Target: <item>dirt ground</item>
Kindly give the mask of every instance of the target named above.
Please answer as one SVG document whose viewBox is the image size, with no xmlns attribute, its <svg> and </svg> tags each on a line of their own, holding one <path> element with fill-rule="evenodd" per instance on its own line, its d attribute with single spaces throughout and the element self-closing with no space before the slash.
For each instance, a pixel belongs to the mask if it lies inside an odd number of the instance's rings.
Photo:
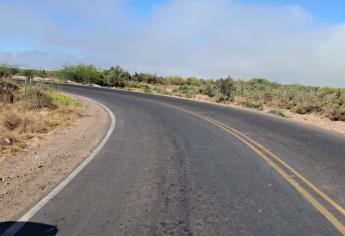
<svg viewBox="0 0 345 236">
<path fill-rule="evenodd" d="M 327 118 L 323 117 L 313 114 L 304 114 L 304 115 L 293 113 L 288 111 L 284 111 L 284 112 L 290 119 L 301 122 L 309 124 L 316 126 L 333 131 L 340 133 L 345 134 L 345 122 L 341 121 L 332 121 Z"/>
<path fill-rule="evenodd" d="M 91 101 L 83 98 L 76 97 L 85 108 L 81 113 L 81 117 L 74 126 L 57 128 L 44 136 L 43 140 L 33 140 L 30 144 L 29 148 L 23 153 L 13 156 L 9 156 L 0 160 L 0 206 L 1 212 L 0 217 L 0 221 L 6 221 L 15 220 L 21 216 L 26 210 L 50 191 L 70 173 L 82 160 L 86 159 L 93 149 L 102 139 L 108 129 L 109 123 L 108 113 L 102 107 Z"/>
</svg>

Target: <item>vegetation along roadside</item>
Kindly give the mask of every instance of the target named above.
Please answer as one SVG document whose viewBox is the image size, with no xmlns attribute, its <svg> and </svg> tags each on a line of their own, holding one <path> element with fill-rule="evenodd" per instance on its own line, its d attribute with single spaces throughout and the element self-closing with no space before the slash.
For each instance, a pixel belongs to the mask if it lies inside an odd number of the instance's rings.
<svg viewBox="0 0 345 236">
<path fill-rule="evenodd" d="M 82 107 L 77 100 L 53 89 L 46 85 L 40 84 L 32 85 L 30 81 L 33 76 L 33 72 L 26 72 L 28 80 L 26 84 L 19 84 L 12 80 L 8 79 L 8 74 L 1 74 L 0 83 L 0 156 L 2 157 L 19 152 L 26 148 L 30 142 L 41 138 L 43 134 L 48 132 L 59 126 L 64 126 L 73 124 L 78 118 Z"/>
<path fill-rule="evenodd" d="M 169 76 L 165 77 L 154 74 L 142 73 L 134 73 L 132 74 L 118 66 L 104 70 L 100 70 L 92 65 L 80 65 L 65 66 L 62 70 L 56 72 L 56 77 L 61 80 L 115 87 L 124 88 L 130 90 L 152 93 L 178 96 L 190 98 L 200 98 L 204 100 L 222 103 L 230 103 L 260 110 L 269 110 L 270 113 L 285 117 L 284 110 L 292 113 L 301 114 L 315 114 L 326 117 L 333 121 L 345 121 L 345 89 L 324 87 L 307 86 L 296 84 L 287 85 L 271 82 L 265 79 L 257 78 L 250 80 L 236 80 L 230 77 L 208 80 L 193 77 L 185 78 L 178 76 Z"/>
<path fill-rule="evenodd" d="M 308 86 L 296 84 L 281 84 L 273 82 L 260 78 L 256 78 L 249 80 L 237 80 L 230 77 L 223 78 L 205 79 L 194 77 L 184 78 L 180 76 L 160 76 L 155 74 L 145 73 L 131 73 L 118 66 L 112 67 L 108 69 L 100 69 L 92 65 L 76 64 L 78 65 L 66 65 L 62 69 L 54 71 L 34 70 L 34 76 L 44 78 L 48 77 L 62 81 L 120 88 L 134 91 L 183 97 L 206 101 L 240 106 L 258 110 L 274 115 L 287 118 L 291 118 L 299 120 L 304 120 L 312 118 L 309 123 L 319 122 L 319 118 L 329 122 L 344 123 L 345 119 L 345 88 L 336 88 L 312 86 Z M 25 76 L 25 71 L 15 67 L 4 65 L 0 67 L 0 74 L 20 75 Z"/>
</svg>

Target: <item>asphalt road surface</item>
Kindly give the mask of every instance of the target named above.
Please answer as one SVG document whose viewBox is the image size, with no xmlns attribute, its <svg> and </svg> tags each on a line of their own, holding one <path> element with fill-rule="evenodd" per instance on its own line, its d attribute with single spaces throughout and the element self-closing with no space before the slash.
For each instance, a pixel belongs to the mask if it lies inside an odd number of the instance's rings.
<svg viewBox="0 0 345 236">
<path fill-rule="evenodd" d="M 97 100 L 107 106 L 116 115 L 116 129 L 107 143 L 92 162 L 20 230 L 17 235 L 283 235 L 345 235 L 345 138 L 341 135 L 267 115 L 212 104 L 202 103 L 181 99 L 97 88 L 70 86 L 63 86 L 63 90 Z"/>
</svg>

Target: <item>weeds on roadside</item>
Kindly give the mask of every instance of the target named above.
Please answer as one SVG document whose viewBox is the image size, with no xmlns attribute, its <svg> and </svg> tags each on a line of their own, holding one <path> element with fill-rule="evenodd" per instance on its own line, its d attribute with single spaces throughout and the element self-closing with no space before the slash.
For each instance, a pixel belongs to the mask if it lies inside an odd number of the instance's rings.
<svg viewBox="0 0 345 236">
<path fill-rule="evenodd" d="M 87 84 L 96 84 L 104 86 L 117 87 L 135 91 L 143 91 L 148 93 L 172 95 L 191 98 L 201 95 L 207 98 L 207 100 L 222 103 L 232 103 L 259 110 L 266 108 L 275 108 L 282 111 L 287 110 L 294 113 L 301 114 L 308 114 L 312 113 L 326 117 L 333 121 L 345 121 L 345 88 L 331 88 L 325 87 L 307 86 L 295 84 L 285 85 L 268 81 L 268 80 L 260 78 L 256 78 L 249 80 L 236 80 L 230 77 L 210 79 L 207 80 L 195 77 L 184 78 L 177 75 L 165 77 L 149 73 L 131 73 L 120 67 L 116 66 L 103 70 L 91 65 L 78 64 L 76 65 L 67 65 L 59 71 L 51 72 L 46 72 L 39 70 L 27 70 L 5 65 L 0 65 L 0 77 L 9 77 L 16 74 L 24 75 L 28 78 L 32 78 L 32 74 L 43 77 L 48 76 L 56 76 L 60 79 L 66 81 L 70 81 Z M 47 106 L 43 104 L 45 99 L 43 94 L 36 93 L 34 101 L 41 99 L 35 106 Z M 53 99 L 58 100 L 54 103 L 67 104 L 71 103 L 64 98 L 52 95 Z M 6 100 L 13 98 L 6 96 Z"/>
<path fill-rule="evenodd" d="M 79 110 L 80 104 L 74 99 L 41 84 L 36 85 L 26 92 L 24 88 L 8 80 L 0 79 L 0 155 L 7 153 L 12 153 L 20 150 L 26 147 L 26 141 L 40 134 L 45 133 L 60 125 L 66 125 L 70 124 L 76 120 L 79 114 Z"/>
</svg>

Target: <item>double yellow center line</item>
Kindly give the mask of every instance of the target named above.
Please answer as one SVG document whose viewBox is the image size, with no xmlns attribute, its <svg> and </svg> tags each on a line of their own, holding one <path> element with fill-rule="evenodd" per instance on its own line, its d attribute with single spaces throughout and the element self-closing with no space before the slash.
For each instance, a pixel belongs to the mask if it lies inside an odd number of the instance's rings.
<svg viewBox="0 0 345 236">
<path fill-rule="evenodd" d="M 345 209 L 339 204 L 334 200 L 318 188 L 284 161 L 271 152 L 269 150 L 237 130 L 219 121 L 209 117 L 202 114 L 191 111 L 172 105 L 164 104 L 165 105 L 184 112 L 207 121 L 231 134 L 233 136 L 239 140 L 256 153 L 265 161 L 292 186 L 320 213 L 343 235 L 345 236 L 345 227 L 343 223 L 319 201 L 305 188 L 301 184 L 296 181 L 295 177 L 299 179 L 303 183 L 316 193 L 319 197 L 323 199 L 335 209 L 343 216 L 345 216 Z M 292 174 L 288 174 L 287 170 Z M 286 170 L 282 169 L 285 168 Z"/>
</svg>

